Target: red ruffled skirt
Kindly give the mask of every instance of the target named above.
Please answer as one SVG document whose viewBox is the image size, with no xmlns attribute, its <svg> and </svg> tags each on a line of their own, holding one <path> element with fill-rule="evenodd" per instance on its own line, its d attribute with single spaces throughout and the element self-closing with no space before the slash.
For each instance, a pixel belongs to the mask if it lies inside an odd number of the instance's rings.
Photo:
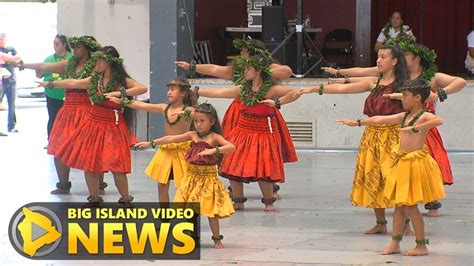
<svg viewBox="0 0 474 266">
<path fill-rule="evenodd" d="M 69 91 L 67 90 L 65 94 L 65 100 L 63 106 L 59 111 L 56 118 L 50 134 L 47 153 L 55 156 L 58 149 L 71 135 L 80 125 L 85 120 L 89 113 L 91 108 L 91 104 L 90 99 L 85 90 L 77 91 Z"/>
<path fill-rule="evenodd" d="M 86 119 L 58 150 L 57 155 L 67 166 L 83 170 L 92 173 L 104 173 L 109 171 L 117 173 L 131 173 L 131 157 L 130 146 L 137 141 L 127 127 L 120 110 L 105 107 L 98 105 L 93 105 L 90 114 Z"/>
<path fill-rule="evenodd" d="M 226 138 L 235 145 L 236 150 L 225 157 L 220 170 L 222 176 L 235 181 L 244 182 L 266 181 L 271 182 L 285 182 L 282 151 L 279 135 L 275 133 L 274 129 L 278 127 L 278 123 L 274 116 L 269 119 L 268 117 L 256 116 L 240 113 L 237 125 Z"/>
<path fill-rule="evenodd" d="M 431 128 L 429 131 L 425 142 L 428 147 L 429 154 L 432 156 L 437 163 L 440 169 L 442 178 L 443 180 L 443 184 L 448 185 L 453 185 L 453 177 L 450 162 L 446 150 L 445 150 L 441 136 L 437 128 Z"/>
<path fill-rule="evenodd" d="M 275 117 L 274 117 L 277 121 L 276 127 L 273 128 L 273 132 L 281 144 L 283 160 L 285 163 L 289 163 L 298 161 L 298 159 L 295 148 L 292 141 L 286 122 L 283 117 L 279 109 L 275 108 Z M 227 139 L 233 128 L 237 126 L 240 114 L 240 106 L 241 102 L 239 98 L 235 98 L 231 104 L 228 108 L 223 118 L 222 123 L 222 128 L 224 136 Z"/>
</svg>

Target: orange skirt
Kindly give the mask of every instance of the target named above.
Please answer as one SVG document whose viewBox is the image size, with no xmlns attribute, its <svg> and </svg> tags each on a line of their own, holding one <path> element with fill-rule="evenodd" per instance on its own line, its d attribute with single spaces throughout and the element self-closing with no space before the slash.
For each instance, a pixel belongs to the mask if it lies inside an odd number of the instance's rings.
<svg viewBox="0 0 474 266">
<path fill-rule="evenodd" d="M 228 140 L 235 145 L 236 150 L 225 157 L 220 170 L 222 176 L 235 181 L 244 182 L 268 181 L 269 182 L 285 182 L 282 152 L 280 140 L 273 130 L 277 127 L 277 122 L 274 118 L 254 116 L 240 113 L 237 125 L 228 136 Z"/>
<path fill-rule="evenodd" d="M 72 134 L 81 124 L 86 118 L 90 112 L 91 106 L 90 99 L 85 90 L 82 92 L 72 92 L 66 91 L 64 104 L 59 111 L 56 118 L 50 134 L 47 153 L 55 156 L 58 149 Z"/>
<path fill-rule="evenodd" d="M 441 172 L 442 180 L 443 180 L 443 184 L 448 185 L 453 185 L 453 177 L 450 162 L 446 151 L 444 147 L 442 138 L 437 128 L 431 128 L 428 133 L 425 143 L 428 147 L 429 154 L 432 156 L 438 165 Z"/>
<path fill-rule="evenodd" d="M 273 128 L 273 132 L 277 137 L 281 144 L 283 160 L 285 163 L 289 163 L 298 161 L 298 159 L 295 148 L 288 129 L 286 122 L 283 117 L 279 109 L 275 108 L 275 117 L 274 117 L 277 121 L 277 126 Z M 235 98 L 231 104 L 228 108 L 223 118 L 222 123 L 222 128 L 224 135 L 226 139 L 232 131 L 237 125 L 240 114 L 240 102 L 241 102 L 239 98 Z"/>
<path fill-rule="evenodd" d="M 102 107 L 94 104 L 88 117 L 66 141 L 58 150 L 57 155 L 66 165 L 72 168 L 80 169 L 86 172 L 95 173 L 104 173 L 109 171 L 117 173 L 131 173 L 131 159 L 130 146 L 137 141 L 127 127 L 120 110 Z"/>
</svg>

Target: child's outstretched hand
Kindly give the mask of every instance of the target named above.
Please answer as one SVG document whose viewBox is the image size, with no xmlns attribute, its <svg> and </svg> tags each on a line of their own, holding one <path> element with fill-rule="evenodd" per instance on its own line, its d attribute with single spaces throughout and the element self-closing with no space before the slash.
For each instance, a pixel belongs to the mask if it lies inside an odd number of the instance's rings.
<svg viewBox="0 0 474 266">
<path fill-rule="evenodd" d="M 118 98 L 113 96 L 114 95 L 104 95 L 107 97 L 105 98 L 111 101 L 116 104 L 121 104 L 121 99 Z"/>
<path fill-rule="evenodd" d="M 151 146 L 151 144 L 148 140 L 148 142 L 139 142 L 135 144 L 134 143 L 134 147 L 139 148 L 147 148 Z"/>
<path fill-rule="evenodd" d="M 313 92 L 312 91 L 311 88 L 301 88 L 299 89 L 295 92 L 294 97 L 298 97 L 304 94 L 308 94 Z"/>
<path fill-rule="evenodd" d="M 358 126 L 358 122 L 353 120 L 344 119 L 342 120 L 337 120 L 335 121 L 344 125 L 351 126 L 351 127 Z"/>
<path fill-rule="evenodd" d="M 402 100 L 402 93 L 391 93 L 389 94 L 383 94 L 383 97 L 392 99 L 397 100 Z"/>
<path fill-rule="evenodd" d="M 199 153 L 198 154 L 199 156 L 214 155 L 216 153 L 216 149 L 214 148 L 210 149 L 206 149 L 202 151 Z"/>
</svg>

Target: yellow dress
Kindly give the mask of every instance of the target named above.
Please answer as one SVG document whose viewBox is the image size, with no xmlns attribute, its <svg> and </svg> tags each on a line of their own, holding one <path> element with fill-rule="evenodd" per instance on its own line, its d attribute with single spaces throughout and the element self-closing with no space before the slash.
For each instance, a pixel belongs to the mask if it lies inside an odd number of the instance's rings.
<svg viewBox="0 0 474 266">
<path fill-rule="evenodd" d="M 217 174 L 216 156 L 199 156 L 198 153 L 206 148 L 210 148 L 210 145 L 205 142 L 193 142 L 190 149 L 186 155 L 186 159 L 188 163 L 186 174 L 181 181 L 175 195 L 174 202 L 181 202 L 200 203 L 199 214 L 212 218 L 224 218 L 230 216 L 235 212 L 229 195 L 222 181 L 218 179 Z"/>
<path fill-rule="evenodd" d="M 174 184 L 177 189 L 180 182 L 186 171 L 187 164 L 184 157 L 190 146 L 190 141 L 175 143 L 161 145 L 150 162 L 148 166 L 145 170 L 146 175 L 150 178 L 162 184 L 168 184 L 171 171 L 172 169 L 173 171 Z"/>
<path fill-rule="evenodd" d="M 384 196 L 389 200 L 393 200 L 396 206 L 406 205 L 409 206 L 415 205 L 418 203 L 425 203 L 432 202 L 439 199 L 444 198 L 445 194 L 440 170 L 437 163 L 429 154 L 426 145 L 422 150 L 418 150 L 408 153 L 400 151 L 394 152 L 392 158 L 392 162 L 393 166 L 391 172 L 385 182 Z"/>
<path fill-rule="evenodd" d="M 391 155 L 394 148 L 398 145 L 400 138 L 399 125 L 393 125 L 385 126 L 367 126 L 362 136 L 358 151 L 355 173 L 354 174 L 352 190 L 350 194 L 352 205 L 370 208 L 385 208 L 394 207 L 393 202 L 384 197 L 385 180 L 390 172 L 392 164 Z"/>
</svg>

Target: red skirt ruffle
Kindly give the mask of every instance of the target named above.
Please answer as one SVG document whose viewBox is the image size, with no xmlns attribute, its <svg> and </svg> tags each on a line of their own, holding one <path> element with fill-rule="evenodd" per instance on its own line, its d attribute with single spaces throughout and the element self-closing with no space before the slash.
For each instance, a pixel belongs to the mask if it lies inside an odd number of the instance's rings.
<svg viewBox="0 0 474 266">
<path fill-rule="evenodd" d="M 236 126 L 228 136 L 228 140 L 235 145 L 236 150 L 225 157 L 220 170 L 221 175 L 229 179 L 241 182 L 253 182 L 257 181 L 280 182 L 285 182 L 282 152 L 279 136 L 275 132 L 271 133 L 268 118 L 253 116 L 241 113 Z M 271 121 L 271 130 L 277 129 L 277 121 L 272 116 Z"/>
<path fill-rule="evenodd" d="M 290 135 L 286 122 L 283 117 L 279 109 L 275 108 L 275 117 L 274 117 L 277 121 L 277 126 L 272 130 L 281 144 L 283 160 L 286 163 L 296 162 L 298 159 L 295 148 Z M 235 98 L 231 104 L 228 108 L 223 118 L 222 123 L 222 128 L 224 136 L 226 139 L 237 125 L 240 114 L 240 104 L 241 102 L 239 98 Z"/>
<path fill-rule="evenodd" d="M 429 153 L 434 159 L 437 163 L 440 169 L 442 178 L 445 185 L 453 185 L 453 177 L 450 162 L 446 150 L 445 150 L 441 136 L 437 128 L 431 128 L 429 131 L 425 142 L 428 147 Z"/>
<path fill-rule="evenodd" d="M 91 108 L 90 98 L 85 91 L 81 92 L 72 92 L 66 91 L 65 100 L 63 105 L 57 115 L 50 134 L 47 153 L 55 156 L 58 149 L 71 135 L 87 117 Z"/>
<path fill-rule="evenodd" d="M 104 173 L 109 171 L 117 173 L 131 173 L 131 159 L 130 146 L 137 141 L 128 129 L 120 111 L 95 105 L 93 105 L 90 114 L 86 119 L 58 150 L 57 155 L 68 167 L 80 169 L 92 173 Z"/>
</svg>

